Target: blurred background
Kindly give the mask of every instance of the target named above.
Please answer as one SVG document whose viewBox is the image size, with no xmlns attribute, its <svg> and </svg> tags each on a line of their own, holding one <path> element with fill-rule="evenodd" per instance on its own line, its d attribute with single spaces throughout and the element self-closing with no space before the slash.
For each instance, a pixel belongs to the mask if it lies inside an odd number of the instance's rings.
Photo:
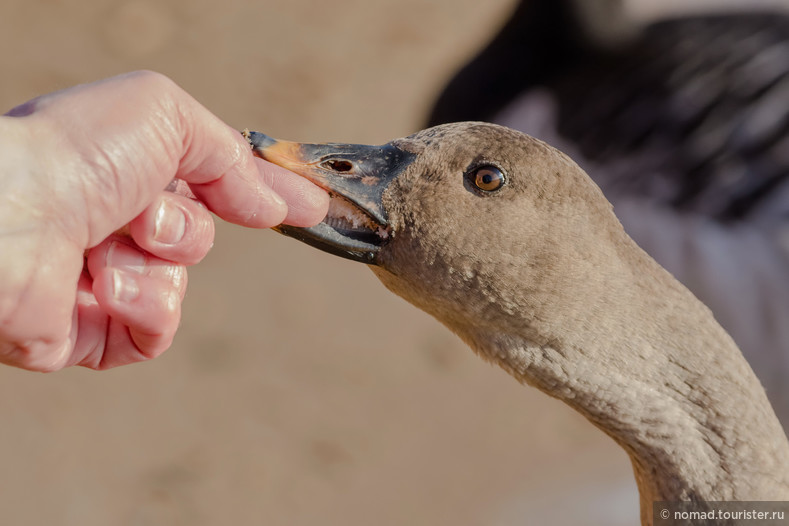
<svg viewBox="0 0 789 526">
<path fill-rule="evenodd" d="M 479 360 L 455 337 L 429 317 L 386 291 L 364 266 L 333 257 L 268 231 L 253 231 L 219 223 L 215 247 L 204 262 L 191 269 L 181 328 L 172 350 L 152 362 L 99 373 L 75 368 L 46 376 L 0 367 L 0 523 L 7 525 L 185 525 L 246 524 L 289 525 L 398 525 L 635 524 L 639 512 L 628 458 L 614 443 L 566 407 Z M 168 75 L 229 124 L 299 141 L 380 143 L 421 129 L 433 101 L 449 77 L 491 38 L 515 6 L 514 0 L 332 0 L 226 0 L 222 2 L 165 0 L 5 0 L 0 21 L 4 52 L 0 53 L 0 110 L 4 111 L 39 94 L 135 69 L 152 69 Z M 644 21 L 683 11 L 733 5 L 753 7 L 754 1 L 630 0 L 632 16 Z M 786 8 L 789 0 L 763 3 Z"/>
</svg>

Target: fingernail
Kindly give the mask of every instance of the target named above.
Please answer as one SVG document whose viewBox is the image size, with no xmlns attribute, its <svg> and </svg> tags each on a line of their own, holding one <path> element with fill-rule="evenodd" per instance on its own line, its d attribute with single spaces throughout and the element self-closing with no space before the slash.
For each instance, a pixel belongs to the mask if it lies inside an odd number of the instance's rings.
<svg viewBox="0 0 789 526">
<path fill-rule="evenodd" d="M 184 267 L 180 265 L 168 265 L 165 270 L 167 277 L 175 288 L 179 290 L 183 287 L 186 272 Z"/>
<path fill-rule="evenodd" d="M 138 250 L 116 241 L 112 241 L 107 249 L 106 258 L 106 266 L 110 267 L 119 268 L 140 274 L 144 273 L 147 260 L 145 254 Z"/>
<path fill-rule="evenodd" d="M 179 294 L 177 290 L 172 289 L 167 293 L 166 302 L 166 307 L 168 311 L 172 312 L 176 311 L 180 303 L 181 299 Z"/>
<path fill-rule="evenodd" d="M 162 199 L 155 213 L 154 236 L 154 240 L 160 243 L 171 245 L 178 243 L 183 237 L 185 233 L 186 223 L 186 218 L 183 210 L 168 199 Z"/>
<path fill-rule="evenodd" d="M 287 202 L 277 193 L 272 189 L 271 190 L 271 195 L 270 193 L 271 198 L 277 205 L 286 207 L 287 206 Z"/>
<path fill-rule="evenodd" d="M 134 277 L 130 274 L 117 270 L 113 270 L 112 278 L 113 282 L 113 296 L 117 301 L 128 302 L 132 301 L 138 297 L 139 293 L 139 287 Z"/>
<path fill-rule="evenodd" d="M 270 205 L 282 207 L 287 207 L 287 201 L 274 190 L 266 180 L 269 180 L 269 176 L 262 166 L 257 165 L 258 171 L 258 179 L 256 183 L 258 194 L 259 196 L 268 200 Z M 281 169 L 278 166 L 277 169 Z"/>
</svg>

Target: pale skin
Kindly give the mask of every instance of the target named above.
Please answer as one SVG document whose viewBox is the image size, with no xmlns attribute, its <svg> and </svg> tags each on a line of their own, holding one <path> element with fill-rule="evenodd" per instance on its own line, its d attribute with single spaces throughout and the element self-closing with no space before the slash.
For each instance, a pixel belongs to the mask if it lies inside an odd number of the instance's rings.
<svg viewBox="0 0 789 526">
<path fill-rule="evenodd" d="M 321 221 L 328 209 L 328 194 L 301 177 L 253 156 L 244 138 L 164 76 L 149 72 L 137 72 L 39 97 L 0 116 L 0 263 L 0 362 L 35 371 L 52 371 L 75 365 L 104 369 L 157 357 L 171 345 L 178 325 L 186 286 L 186 266 L 199 262 L 213 245 L 214 225 L 209 210 L 224 220 L 252 228 L 267 228 L 283 223 L 308 227 Z"/>
</svg>

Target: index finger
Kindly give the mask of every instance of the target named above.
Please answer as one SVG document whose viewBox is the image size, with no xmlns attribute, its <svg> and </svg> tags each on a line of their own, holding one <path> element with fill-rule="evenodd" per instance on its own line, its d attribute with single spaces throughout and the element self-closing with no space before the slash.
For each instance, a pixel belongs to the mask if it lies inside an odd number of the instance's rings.
<svg viewBox="0 0 789 526">
<path fill-rule="evenodd" d="M 221 129 L 203 126 L 188 131 L 189 143 L 185 145 L 185 150 L 176 176 L 187 181 L 195 196 L 222 219 L 245 226 L 262 228 L 280 225 L 287 215 L 288 203 L 266 184 L 253 159 L 249 145 L 240 133 L 221 123 Z M 287 170 L 281 169 L 279 176 L 287 176 Z M 216 151 L 216 145 L 220 145 L 221 151 Z"/>
<path fill-rule="evenodd" d="M 188 182 L 194 194 L 212 211 L 225 220 L 245 226 L 263 228 L 278 225 L 284 221 L 299 226 L 312 226 L 325 217 L 328 207 L 328 194 L 307 180 L 279 166 L 257 159 L 252 155 L 249 143 L 240 133 L 228 126 L 200 105 L 188 95 L 176 108 L 179 115 L 180 132 L 183 138 L 183 150 L 176 176 Z"/>
</svg>

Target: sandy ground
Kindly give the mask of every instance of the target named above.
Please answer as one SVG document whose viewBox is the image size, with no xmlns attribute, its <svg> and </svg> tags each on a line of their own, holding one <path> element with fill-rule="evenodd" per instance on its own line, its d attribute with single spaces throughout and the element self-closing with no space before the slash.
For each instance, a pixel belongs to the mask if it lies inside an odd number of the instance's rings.
<svg viewBox="0 0 789 526">
<path fill-rule="evenodd" d="M 364 266 L 331 257 L 268 231 L 250 231 L 220 223 L 213 253 L 191 271 L 181 330 L 171 351 L 153 362 L 100 373 L 75 369 L 46 376 L 0 367 L 0 525 L 265 525 L 437 525 L 593 524 L 614 503 L 621 523 L 637 522 L 628 459 L 605 436 L 561 404 L 514 381 L 480 360 L 438 323 L 386 291 Z M 237 128 L 248 127 L 293 140 L 379 143 L 417 130 L 441 81 L 490 34 L 511 7 L 512 0 L 391 0 L 187 1 L 5 0 L 0 18 L 1 110 L 41 93 L 130 70 L 149 67 L 169 75 L 215 113 Z M 654 6 L 644 0 L 638 5 L 648 15 Z"/>
</svg>

